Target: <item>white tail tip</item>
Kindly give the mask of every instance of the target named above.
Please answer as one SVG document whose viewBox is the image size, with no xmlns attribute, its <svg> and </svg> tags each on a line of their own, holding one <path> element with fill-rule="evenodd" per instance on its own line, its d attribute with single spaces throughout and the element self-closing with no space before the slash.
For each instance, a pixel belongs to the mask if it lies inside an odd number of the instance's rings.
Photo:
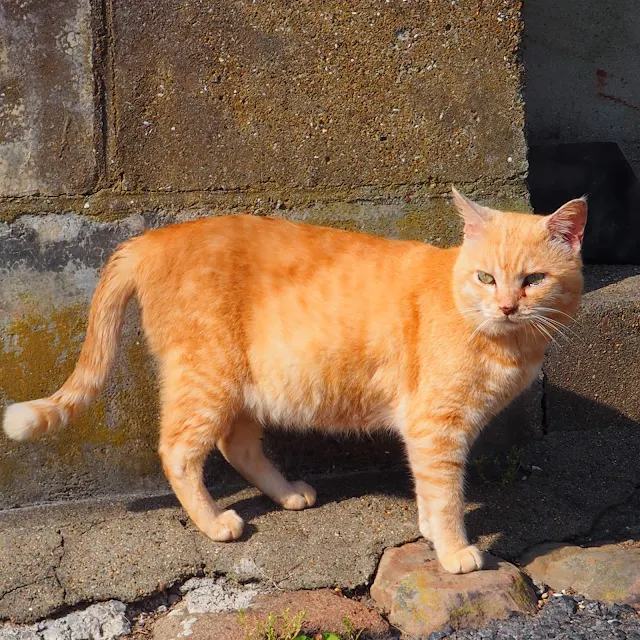
<svg viewBox="0 0 640 640">
<path fill-rule="evenodd" d="M 38 406 L 37 402 L 25 402 L 13 404 L 7 407 L 4 417 L 3 424 L 3 428 L 6 435 L 11 439 L 18 441 L 22 441 L 27 440 L 46 431 L 48 426 L 48 421 L 45 414 L 42 410 L 44 407 Z"/>
</svg>

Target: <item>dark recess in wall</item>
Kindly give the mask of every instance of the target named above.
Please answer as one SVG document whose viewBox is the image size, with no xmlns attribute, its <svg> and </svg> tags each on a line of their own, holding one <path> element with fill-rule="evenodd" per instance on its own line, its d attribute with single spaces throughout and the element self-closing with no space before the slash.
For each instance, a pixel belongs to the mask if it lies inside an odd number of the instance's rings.
<svg viewBox="0 0 640 640">
<path fill-rule="evenodd" d="M 525 67 L 525 126 L 529 149 L 529 189 L 535 213 L 549 213 L 566 201 L 586 194 L 589 198 L 589 217 L 583 254 L 587 263 L 640 263 L 640 187 L 636 175 L 640 166 L 640 70 L 636 53 L 640 44 L 640 6 L 635 0 L 568 2 L 538 0 L 523 3 L 523 55 Z"/>
</svg>

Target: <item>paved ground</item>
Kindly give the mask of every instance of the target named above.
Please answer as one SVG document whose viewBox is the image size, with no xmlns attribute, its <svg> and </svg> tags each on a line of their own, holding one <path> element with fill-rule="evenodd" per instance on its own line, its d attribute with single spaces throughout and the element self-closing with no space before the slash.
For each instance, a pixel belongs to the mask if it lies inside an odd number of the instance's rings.
<svg viewBox="0 0 640 640">
<path fill-rule="evenodd" d="M 399 473 L 353 475 L 325 480 L 312 480 L 319 492 L 319 507 L 303 512 L 284 512 L 251 489 L 217 496 L 224 505 L 233 505 L 249 524 L 241 541 L 231 544 L 212 543 L 194 530 L 172 498 L 146 498 L 4 511 L 0 513 L 0 618 L 29 622 L 75 605 L 111 599 L 132 603 L 196 575 L 225 574 L 243 581 L 255 580 L 284 589 L 305 589 L 337 586 L 356 591 L 369 585 L 384 548 L 417 538 L 415 505 L 407 475 Z M 516 467 L 488 475 L 487 463 L 472 465 L 467 522 L 471 536 L 496 555 L 515 561 L 530 546 L 550 540 L 589 539 L 596 535 L 624 541 L 638 531 L 637 489 L 640 485 L 640 436 L 632 426 L 574 432 L 553 432 L 518 453 Z"/>
</svg>

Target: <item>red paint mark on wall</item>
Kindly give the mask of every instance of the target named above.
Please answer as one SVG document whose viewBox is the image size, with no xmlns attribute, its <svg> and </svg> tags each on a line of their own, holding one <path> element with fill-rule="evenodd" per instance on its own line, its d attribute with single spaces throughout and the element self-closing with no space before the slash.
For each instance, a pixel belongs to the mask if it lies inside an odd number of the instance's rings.
<svg viewBox="0 0 640 640">
<path fill-rule="evenodd" d="M 596 96 L 601 99 L 609 101 L 634 110 L 640 111 L 640 105 L 636 105 L 621 97 L 615 95 L 608 91 L 607 92 L 603 91 L 608 82 L 610 75 L 604 69 L 596 69 Z M 619 79 L 624 86 L 628 83 L 621 78 Z M 620 81 L 616 84 L 620 85 Z M 616 76 L 610 76 L 614 78 Z"/>
<path fill-rule="evenodd" d="M 596 72 L 596 86 L 598 90 L 602 89 L 606 83 L 607 77 L 607 73 L 605 70 L 601 69 L 597 69 Z"/>
</svg>

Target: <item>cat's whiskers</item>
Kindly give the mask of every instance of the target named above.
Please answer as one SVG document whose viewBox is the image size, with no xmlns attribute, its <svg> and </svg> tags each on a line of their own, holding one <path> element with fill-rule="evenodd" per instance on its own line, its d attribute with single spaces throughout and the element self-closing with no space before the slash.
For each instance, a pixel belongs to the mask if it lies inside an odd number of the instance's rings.
<svg viewBox="0 0 640 640">
<path fill-rule="evenodd" d="M 552 343 L 559 344 L 555 339 L 551 333 L 541 324 L 537 323 L 538 318 L 533 318 L 531 321 L 531 325 L 536 329 L 547 339 Z"/>
<path fill-rule="evenodd" d="M 559 335 L 569 342 L 571 338 L 563 331 L 564 325 L 557 325 L 549 321 L 549 319 L 543 316 L 538 316 L 537 319 L 540 322 L 545 326 L 551 331 L 555 331 Z"/>
<path fill-rule="evenodd" d="M 554 327 L 555 329 L 569 340 L 571 337 L 580 338 L 577 334 L 564 324 L 546 316 L 541 316 L 544 318 L 544 322 L 549 325 Z"/>
<path fill-rule="evenodd" d="M 583 340 L 575 331 L 565 324 L 543 313 L 535 313 L 542 310 L 556 311 L 545 307 L 536 307 L 532 310 L 537 317 L 543 319 L 546 323 L 554 326 L 558 332 L 564 335 L 569 341 L 569 337 L 564 332 L 568 332 L 571 336 L 579 341 Z M 567 314 L 561 313 L 569 318 L 572 318 Z"/>
<path fill-rule="evenodd" d="M 547 307 L 539 306 L 533 307 L 533 311 L 539 311 L 553 313 L 557 313 L 566 317 L 570 320 L 575 321 L 574 317 L 558 309 Z M 550 316 L 545 316 L 548 317 Z"/>
<path fill-rule="evenodd" d="M 467 341 L 467 342 L 471 342 L 475 335 L 479 333 L 492 319 L 491 318 L 487 318 L 482 322 L 479 324 L 469 337 Z"/>
<path fill-rule="evenodd" d="M 459 309 L 459 312 L 464 316 L 468 317 L 472 317 L 482 313 L 480 309 L 474 307 L 471 307 L 467 308 Z"/>
</svg>

